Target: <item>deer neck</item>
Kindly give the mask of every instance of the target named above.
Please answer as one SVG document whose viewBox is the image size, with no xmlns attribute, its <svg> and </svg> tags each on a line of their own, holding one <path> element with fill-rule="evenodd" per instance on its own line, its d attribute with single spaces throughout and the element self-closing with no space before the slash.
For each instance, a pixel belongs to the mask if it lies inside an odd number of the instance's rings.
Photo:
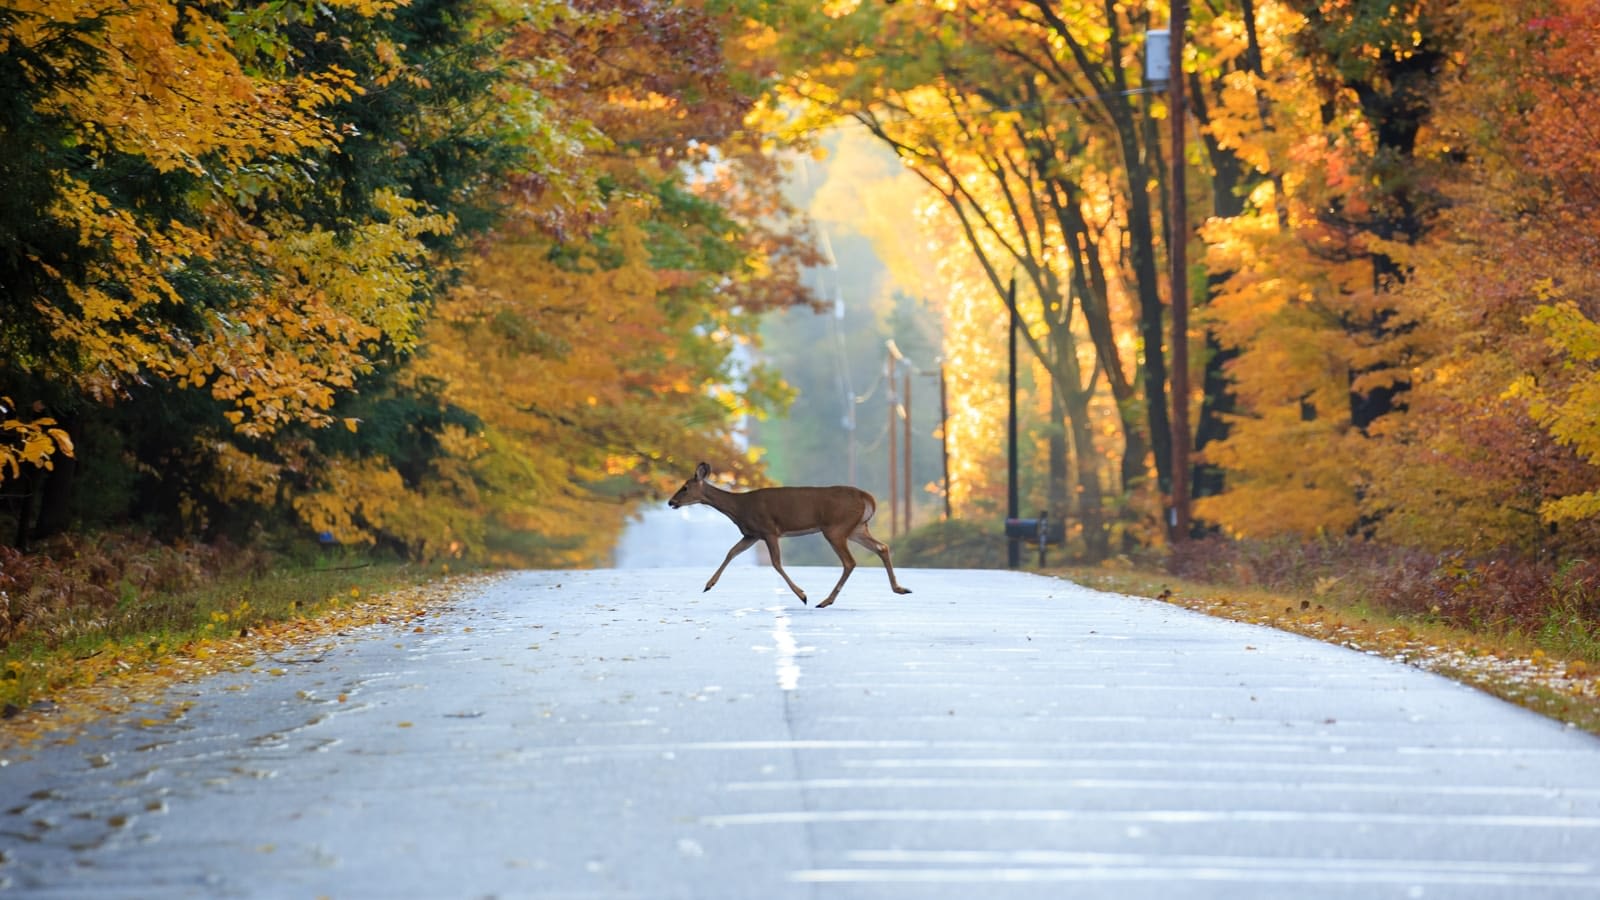
<svg viewBox="0 0 1600 900">
<path fill-rule="evenodd" d="M 719 511 L 732 520 L 738 521 L 744 508 L 740 495 L 716 487 L 707 483 L 703 485 L 704 503 Z"/>
</svg>

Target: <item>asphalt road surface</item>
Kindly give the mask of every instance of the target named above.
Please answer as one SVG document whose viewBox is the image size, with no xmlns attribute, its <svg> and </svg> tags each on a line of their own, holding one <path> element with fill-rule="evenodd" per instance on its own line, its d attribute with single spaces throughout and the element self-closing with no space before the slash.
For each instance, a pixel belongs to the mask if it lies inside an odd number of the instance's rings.
<svg viewBox="0 0 1600 900">
<path fill-rule="evenodd" d="M 803 608 L 769 568 L 731 568 L 713 592 L 701 593 L 709 568 L 517 573 L 474 589 L 420 633 L 386 627 L 174 691 L 168 703 L 193 703 L 177 720 L 146 709 L 0 768 L 0 895 L 22 897 L 548 898 L 1431 897 L 1600 897 L 1600 741 L 1431 675 L 1357 652 L 1039 577 L 1003 572 L 904 570 L 911 596 L 892 595 L 881 570 L 860 567 L 832 609 Z M 820 598 L 838 570 L 796 567 L 790 574 Z"/>
</svg>

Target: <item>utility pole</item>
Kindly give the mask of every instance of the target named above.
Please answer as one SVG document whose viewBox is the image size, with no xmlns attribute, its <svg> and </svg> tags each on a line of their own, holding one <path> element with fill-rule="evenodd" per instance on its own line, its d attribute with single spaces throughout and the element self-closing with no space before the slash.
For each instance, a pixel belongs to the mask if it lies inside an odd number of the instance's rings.
<svg viewBox="0 0 1600 900">
<path fill-rule="evenodd" d="M 1012 275 L 1008 289 L 1007 302 L 1009 317 L 1008 342 L 1008 474 L 1007 519 L 1016 519 L 1020 515 L 1019 492 L 1018 424 L 1017 403 L 1017 335 L 1020 324 L 1016 301 L 1016 277 Z M 1020 568 L 1020 542 L 1015 539 L 1008 539 L 1008 567 L 1013 569 Z"/>
<path fill-rule="evenodd" d="M 887 356 L 885 364 L 885 389 L 887 404 L 888 479 L 889 485 L 890 531 L 891 537 L 898 536 L 900 530 L 898 489 L 900 481 L 897 469 L 899 458 L 897 443 L 897 437 L 895 376 L 896 372 L 895 349 L 892 340 L 887 345 Z"/>
<path fill-rule="evenodd" d="M 911 383 L 912 367 L 909 360 L 902 359 L 902 399 L 903 409 L 902 414 L 903 436 L 902 446 L 903 460 L 902 470 L 903 484 L 902 498 L 903 508 L 903 523 L 905 531 L 909 532 L 912 528 L 912 427 L 911 416 L 912 406 Z"/>
<path fill-rule="evenodd" d="M 846 311 L 841 289 L 836 282 L 831 328 L 840 388 L 842 392 L 845 412 L 841 422 L 846 432 L 848 484 L 858 486 L 857 417 L 857 401 L 850 371 L 850 365 L 841 330 Z M 831 243 L 828 247 L 831 259 Z M 821 233 L 826 239 L 826 230 Z"/>
<path fill-rule="evenodd" d="M 953 517 L 952 508 L 949 451 L 949 421 L 946 364 L 941 359 L 938 370 L 940 401 L 940 425 L 943 489 L 944 521 L 949 522 Z"/>
<path fill-rule="evenodd" d="M 887 355 L 885 377 L 889 399 L 888 437 L 890 478 L 891 536 L 897 535 L 902 528 L 909 532 L 912 524 L 912 454 L 911 377 L 914 373 L 914 365 L 899 349 L 893 338 L 886 341 Z M 898 397 L 896 396 L 895 377 L 898 372 L 901 379 Z M 898 448 L 896 430 L 897 416 L 900 433 Z"/>
<path fill-rule="evenodd" d="M 1187 224 L 1185 166 L 1185 99 L 1182 63 L 1188 11 L 1188 0 L 1172 0 L 1169 45 L 1169 114 L 1171 134 L 1170 203 L 1169 243 L 1172 344 L 1171 360 L 1172 496 L 1171 538 L 1175 544 L 1185 541 L 1190 534 L 1190 456 L 1188 342 Z"/>
</svg>

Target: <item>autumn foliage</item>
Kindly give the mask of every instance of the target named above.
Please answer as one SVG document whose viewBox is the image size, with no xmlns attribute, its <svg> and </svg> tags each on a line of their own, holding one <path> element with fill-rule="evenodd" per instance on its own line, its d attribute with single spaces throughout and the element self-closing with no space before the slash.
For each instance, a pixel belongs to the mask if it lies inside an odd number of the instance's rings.
<svg viewBox="0 0 1600 900">
<path fill-rule="evenodd" d="M 602 560 L 632 498 L 701 457 L 733 469 L 751 465 L 729 439 L 732 422 L 782 396 L 774 378 L 737 361 L 762 310 L 808 302 L 794 275 L 809 257 L 774 190 L 777 172 L 742 128 L 753 88 L 723 48 L 744 26 L 697 3 L 522 0 L 297 0 L 271 4 L 158 0 L 6 0 L 0 4 L 0 484 L 12 546 L 71 529 L 131 525 L 171 537 L 388 546 L 406 555 L 554 564 Z"/>
<path fill-rule="evenodd" d="M 1122 547 L 1193 537 L 1170 533 L 1165 361 L 1171 357 L 1165 248 L 1175 232 L 1189 241 L 1191 316 L 1191 411 L 1197 532 L 1271 541 L 1355 540 L 1439 552 L 1563 559 L 1600 548 L 1600 256 L 1600 117 L 1591 101 L 1600 75 L 1600 5 L 1590 0 L 1368 2 L 1364 0 L 1246 0 L 1190 5 L 1183 64 L 1189 144 L 1169 146 L 1167 91 L 1143 80 L 1145 30 L 1167 26 L 1168 4 L 976 0 L 962 3 L 745 0 L 730 3 L 780 33 L 774 109 L 804 109 L 801 126 L 860 124 L 926 185 L 927 202 L 909 219 L 936 252 L 952 382 L 961 386 L 949 426 L 957 458 L 951 495 L 974 516 L 994 516 L 1004 471 L 1001 398 L 1006 293 L 1015 278 L 1027 352 L 1024 413 L 1025 508 L 1048 506 L 1070 515 L 1079 552 L 1096 559 Z M 1190 220 L 1173 227 L 1165 162 L 1180 153 L 1186 163 Z"/>
<path fill-rule="evenodd" d="M 728 440 L 731 420 L 779 406 L 786 390 L 747 350 L 762 312 L 810 302 L 796 275 L 813 258 L 779 198 L 773 143 L 849 126 L 893 153 L 918 191 L 883 191 L 896 207 L 861 213 L 917 240 L 919 287 L 943 316 L 951 390 L 951 495 L 959 515 L 995 516 L 1003 488 L 1002 351 L 1012 282 L 1023 327 L 1025 504 L 1071 518 L 1073 545 L 1091 559 L 1171 540 L 1171 403 L 1190 406 L 1198 531 L 1252 539 L 1352 540 L 1444 552 L 1568 559 L 1600 549 L 1600 113 L 1600 5 L 1592 0 L 1241 0 L 1193 5 L 1185 39 L 1188 145 L 1169 146 L 1167 94 L 1144 79 L 1145 31 L 1167 24 L 1166 2 L 767 0 L 324 0 L 265 4 L 7 0 L 0 4 L 0 478 L 16 543 L 76 526 L 130 523 L 171 535 L 381 545 L 412 555 L 563 564 L 599 560 L 629 505 L 693 459 L 754 476 L 752 459 Z M 1171 396 L 1168 249 L 1173 234 L 1190 241 L 1190 394 Z M 1187 163 L 1189 220 L 1172 227 L 1167 162 Z"/>
</svg>

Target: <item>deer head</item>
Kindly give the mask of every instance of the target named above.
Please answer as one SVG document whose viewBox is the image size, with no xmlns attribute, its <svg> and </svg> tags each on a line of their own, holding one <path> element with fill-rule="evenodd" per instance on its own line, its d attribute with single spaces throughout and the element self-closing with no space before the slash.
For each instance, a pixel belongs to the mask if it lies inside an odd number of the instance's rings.
<svg viewBox="0 0 1600 900">
<path fill-rule="evenodd" d="M 694 473 L 668 501 L 669 507 L 675 509 L 688 505 L 705 502 L 705 479 L 710 473 L 710 465 L 703 461 L 698 464 Z"/>
</svg>

